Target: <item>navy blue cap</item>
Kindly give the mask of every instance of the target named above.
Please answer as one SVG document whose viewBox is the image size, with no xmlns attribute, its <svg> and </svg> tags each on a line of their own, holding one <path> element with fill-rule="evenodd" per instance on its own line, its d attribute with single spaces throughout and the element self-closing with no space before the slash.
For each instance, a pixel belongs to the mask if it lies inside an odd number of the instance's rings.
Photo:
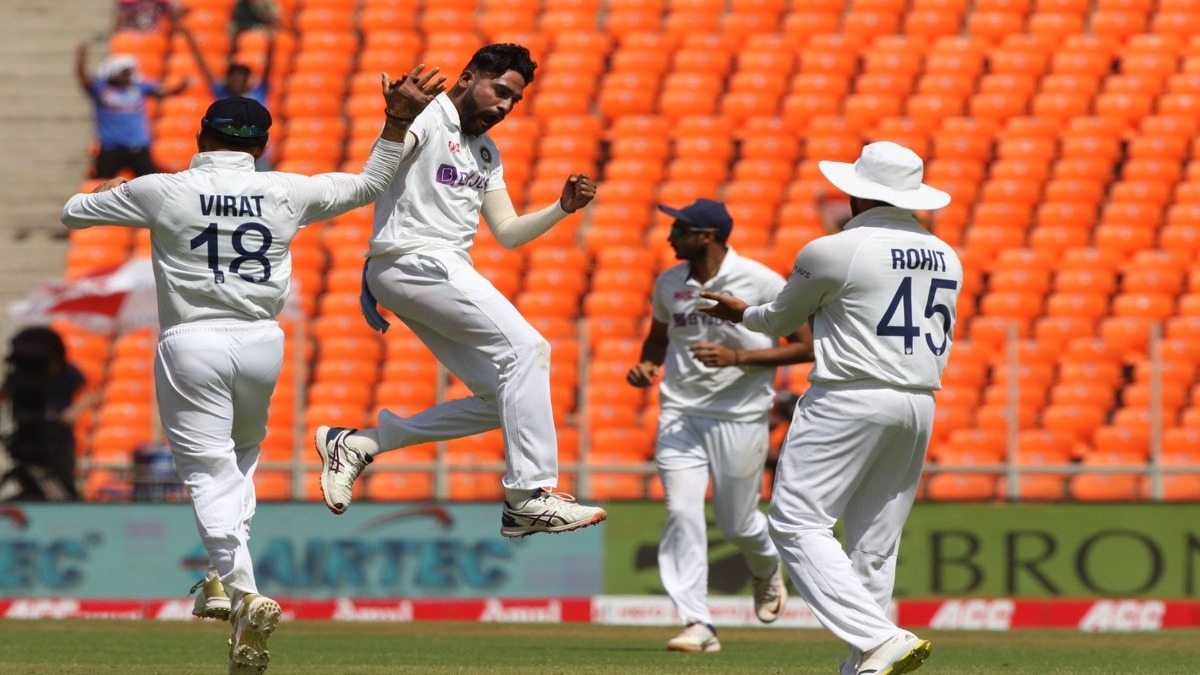
<svg viewBox="0 0 1200 675">
<path fill-rule="evenodd" d="M 216 100 L 209 106 L 201 123 L 202 128 L 219 135 L 226 141 L 239 145 L 253 146 L 262 145 L 267 142 L 272 119 L 268 110 L 261 104 L 253 99 L 237 96 Z"/>
<path fill-rule="evenodd" d="M 716 234 L 716 239 L 722 242 L 726 241 L 732 230 L 733 221 L 725 206 L 722 202 L 704 198 L 700 198 L 688 205 L 681 208 L 674 208 L 663 205 L 657 205 L 659 210 L 673 217 L 677 220 L 688 224 L 693 229 L 713 230 Z"/>
</svg>

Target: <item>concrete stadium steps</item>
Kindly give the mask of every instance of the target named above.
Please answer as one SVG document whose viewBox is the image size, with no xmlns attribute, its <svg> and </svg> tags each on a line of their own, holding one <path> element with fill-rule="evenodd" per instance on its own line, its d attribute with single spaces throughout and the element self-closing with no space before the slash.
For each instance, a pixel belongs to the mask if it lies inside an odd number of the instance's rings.
<svg viewBox="0 0 1200 675">
<path fill-rule="evenodd" d="M 28 285 L 61 277 L 67 243 L 58 216 L 61 205 L 83 180 L 92 130 L 91 104 L 77 88 L 73 71 L 75 47 L 82 39 L 91 41 L 93 62 L 105 55 L 105 39 L 114 19 L 112 0 L 64 0 L 56 3 L 33 0 L 4 0 L 0 5 L 5 20 L 0 23 L 0 83 L 4 102 L 0 109 L 0 146 L 5 150 L 0 165 L 0 290 L 0 310 L 24 295 Z M 7 329 L 6 312 L 0 311 L 0 326 Z"/>
</svg>

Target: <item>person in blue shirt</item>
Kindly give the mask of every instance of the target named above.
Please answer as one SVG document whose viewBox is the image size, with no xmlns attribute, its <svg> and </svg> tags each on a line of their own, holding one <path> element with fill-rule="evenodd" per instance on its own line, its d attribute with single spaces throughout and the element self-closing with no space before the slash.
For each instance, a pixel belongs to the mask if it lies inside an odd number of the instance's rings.
<svg viewBox="0 0 1200 675">
<path fill-rule="evenodd" d="M 98 178 L 112 178 L 123 169 L 129 168 L 136 176 L 159 172 L 150 155 L 151 135 L 146 103 L 146 96 L 165 97 L 184 91 L 188 83 L 186 76 L 177 86 L 167 87 L 155 82 L 141 80 L 137 68 L 137 61 L 133 56 L 111 55 L 98 67 L 95 77 L 89 77 L 86 66 L 88 51 L 88 43 L 80 43 L 76 53 L 76 76 L 79 83 L 94 104 L 95 133 L 100 149 L 94 160 L 93 177 Z"/>
<path fill-rule="evenodd" d="M 232 60 L 228 64 L 224 80 L 218 82 L 198 45 L 192 32 L 180 25 L 175 28 L 183 35 L 197 62 L 199 70 L 208 85 L 213 97 L 217 100 L 238 96 L 252 99 L 265 106 L 268 106 L 269 82 L 271 74 L 274 49 L 274 33 L 271 31 L 262 77 L 256 83 L 252 78 L 252 72 L 250 67 Z M 268 171 L 273 169 L 272 152 L 268 150 L 255 160 L 256 170 Z"/>
</svg>

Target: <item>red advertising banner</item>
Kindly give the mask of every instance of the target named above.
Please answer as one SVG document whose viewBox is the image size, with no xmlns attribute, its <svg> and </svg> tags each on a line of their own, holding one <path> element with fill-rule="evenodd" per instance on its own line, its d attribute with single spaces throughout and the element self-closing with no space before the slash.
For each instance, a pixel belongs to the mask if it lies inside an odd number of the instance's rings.
<svg viewBox="0 0 1200 675">
<path fill-rule="evenodd" d="M 499 599 L 281 599 L 285 620 L 360 621 L 396 622 L 441 621 L 524 623 L 586 623 L 632 625 L 674 625 L 675 618 L 663 605 L 666 598 L 659 596 L 597 596 L 589 598 Z M 1087 631 L 1147 631 L 1200 627 L 1200 600 L 1125 599 L 1074 600 L 968 599 L 902 600 L 895 604 L 900 625 L 910 629 L 973 630 L 1057 629 Z M 0 599 L 0 619 L 124 619 L 191 620 L 192 600 L 144 600 L 46 598 Z M 799 601 L 793 601 L 785 628 L 817 628 L 817 624 Z M 726 626 L 759 625 L 750 612 L 728 610 L 715 616 L 717 624 Z"/>
</svg>

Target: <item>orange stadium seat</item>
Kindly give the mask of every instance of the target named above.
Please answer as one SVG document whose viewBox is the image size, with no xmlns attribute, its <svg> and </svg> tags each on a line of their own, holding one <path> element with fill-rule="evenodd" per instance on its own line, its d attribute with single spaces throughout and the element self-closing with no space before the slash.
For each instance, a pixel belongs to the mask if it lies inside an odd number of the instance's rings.
<svg viewBox="0 0 1200 675">
<path fill-rule="evenodd" d="M 1067 477 L 1063 475 L 1022 473 L 1019 477 L 1017 485 L 1017 496 L 1022 501 L 1063 501 L 1067 495 Z M 1007 499 L 1010 495 L 1010 486 L 1006 476 L 1001 476 L 998 480 L 996 489 L 998 498 Z"/>
<path fill-rule="evenodd" d="M 1079 33 L 1085 28 L 1084 16 L 1057 12 L 1038 11 L 1028 15 L 1026 29 L 1029 37 L 1036 39 L 1049 46 L 1057 45 L 1065 36 L 1069 37 Z"/>
<path fill-rule="evenodd" d="M 966 18 L 966 33 L 973 37 L 999 43 L 1005 36 L 1020 32 L 1023 26 L 1025 18 L 1023 12 L 1003 11 L 981 11 L 977 10 L 968 14 Z"/>
<path fill-rule="evenodd" d="M 932 475 L 925 480 L 925 494 L 928 499 L 935 501 L 965 502 L 990 500 L 996 497 L 997 476 L 992 474 L 946 472 Z"/>
<path fill-rule="evenodd" d="M 1089 442 L 1094 430 L 1103 425 L 1107 412 L 1102 406 L 1094 405 L 1049 405 L 1042 411 L 1041 420 L 1043 428 L 1075 439 L 1080 442 Z"/>
<path fill-rule="evenodd" d="M 1137 501 L 1145 496 L 1145 482 L 1142 476 L 1136 473 L 1106 473 L 1086 473 L 1074 476 L 1070 482 L 1071 497 L 1079 501 Z M 1134 457 L 1128 456 L 1101 454 L 1089 455 L 1084 461 L 1084 467 L 1108 467 L 1131 466 L 1138 462 Z"/>
</svg>

